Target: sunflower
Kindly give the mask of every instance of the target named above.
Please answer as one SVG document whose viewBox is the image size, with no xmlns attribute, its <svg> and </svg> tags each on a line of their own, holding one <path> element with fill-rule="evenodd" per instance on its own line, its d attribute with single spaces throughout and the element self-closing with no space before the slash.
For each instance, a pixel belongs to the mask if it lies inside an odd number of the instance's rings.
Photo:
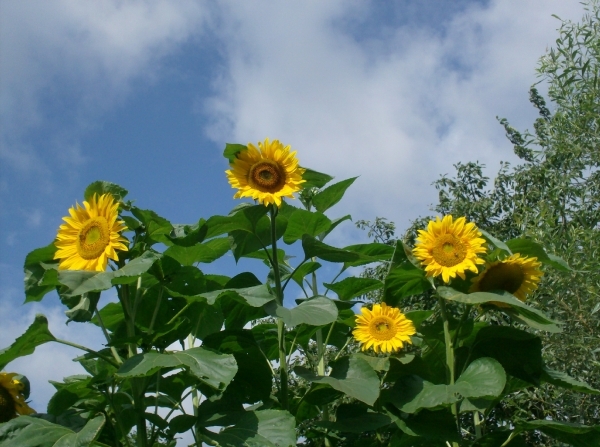
<svg viewBox="0 0 600 447">
<path fill-rule="evenodd" d="M 260 150 L 249 142 L 247 149 L 236 154 L 236 158 L 230 165 L 231 169 L 225 172 L 232 187 L 238 189 L 233 198 L 250 197 L 265 205 L 274 204 L 279 207 L 282 197 L 293 198 L 293 193 L 299 191 L 303 182 L 302 175 L 305 169 L 299 167 L 295 151 L 290 153 L 290 146 L 285 146 L 277 140 L 270 142 L 268 138 L 263 142 L 258 143 Z"/>
<path fill-rule="evenodd" d="M 412 343 L 410 336 L 417 332 L 411 320 L 407 319 L 405 315 L 397 308 L 388 306 L 384 303 L 380 304 L 374 304 L 372 311 L 365 307 L 360 308 L 362 315 L 356 316 L 356 327 L 353 331 L 354 338 L 362 344 L 361 349 L 366 350 L 373 346 L 374 351 L 387 353 L 392 352 L 403 347 L 403 342 Z"/>
<path fill-rule="evenodd" d="M 436 217 L 436 221 L 430 221 L 426 230 L 420 230 L 413 253 L 416 258 L 424 265 L 427 276 L 435 277 L 442 274 L 443 283 L 447 283 L 457 275 L 464 280 L 466 269 L 478 274 L 477 264 L 484 264 L 484 260 L 478 257 L 478 254 L 485 253 L 487 249 L 481 234 L 473 223 L 466 223 L 466 217 L 461 217 L 453 221 L 451 214 L 442 218 Z"/>
<path fill-rule="evenodd" d="M 111 194 L 104 194 L 98 197 L 95 193 L 90 202 L 84 201 L 82 207 L 78 204 L 68 210 L 70 215 L 62 219 L 66 222 L 60 226 L 55 243 L 57 250 L 53 259 L 60 259 L 59 269 L 101 271 L 105 270 L 109 259 L 118 260 L 116 250 L 128 251 L 127 240 L 118 233 L 126 229 L 125 222 L 118 220 L 118 205 Z"/>
<path fill-rule="evenodd" d="M 471 292 L 502 290 L 511 293 L 520 300 L 524 302 L 527 295 L 531 293 L 537 288 L 543 274 L 540 268 L 541 264 L 536 257 L 530 257 L 522 256 L 517 253 L 503 260 L 490 262 L 486 263 L 485 270 L 472 280 Z M 496 305 L 507 306 L 502 303 L 495 303 Z"/>
<path fill-rule="evenodd" d="M 23 395 L 24 385 L 22 382 L 14 378 L 18 374 L 14 373 L 10 373 L 0 372 L 0 423 L 5 422 L 16 417 L 18 413 L 25 416 L 36 412 L 28 406 Z"/>
</svg>

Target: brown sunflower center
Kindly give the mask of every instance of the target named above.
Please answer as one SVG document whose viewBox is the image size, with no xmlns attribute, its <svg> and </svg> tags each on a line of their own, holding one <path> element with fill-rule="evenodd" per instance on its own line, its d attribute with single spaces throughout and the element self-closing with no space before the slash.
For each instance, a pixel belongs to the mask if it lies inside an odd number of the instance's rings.
<svg viewBox="0 0 600 447">
<path fill-rule="evenodd" d="M 445 267 L 452 267 L 462 262 L 466 257 L 467 252 L 465 244 L 457 237 L 451 234 L 446 234 L 441 236 L 437 239 L 432 251 L 432 256 L 437 263 Z"/>
<path fill-rule="evenodd" d="M 263 192 L 273 193 L 281 190 L 285 186 L 286 180 L 286 173 L 282 166 L 275 162 L 267 160 L 261 160 L 253 165 L 250 169 L 249 174 L 249 181 L 251 186 Z"/>
<path fill-rule="evenodd" d="M 494 266 L 490 267 L 483 277 L 479 282 L 479 288 L 481 291 L 504 290 L 514 294 L 521 286 L 525 278 L 524 272 L 520 266 L 516 264 L 501 263 Z"/>
<path fill-rule="evenodd" d="M 394 324 L 394 320 L 386 316 L 378 316 L 371 321 L 369 325 L 369 332 L 372 337 L 378 340 L 391 340 L 396 335 L 397 331 L 396 325 Z"/>
<path fill-rule="evenodd" d="M 84 259 L 88 260 L 98 258 L 109 244 L 110 240 L 110 233 L 107 220 L 102 215 L 89 220 L 79 232 L 77 244 L 77 249 L 80 256 Z"/>
<path fill-rule="evenodd" d="M 15 403 L 9 391 L 0 384 L 0 423 L 6 422 L 15 417 L 16 415 L 15 407 Z"/>
</svg>

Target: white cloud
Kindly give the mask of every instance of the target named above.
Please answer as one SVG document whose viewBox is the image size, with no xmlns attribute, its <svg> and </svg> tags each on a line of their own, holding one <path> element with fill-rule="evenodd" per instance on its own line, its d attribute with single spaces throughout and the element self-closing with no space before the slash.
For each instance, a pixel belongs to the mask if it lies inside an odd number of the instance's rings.
<svg viewBox="0 0 600 447">
<path fill-rule="evenodd" d="M 55 127 L 54 141 L 44 144 L 44 151 L 50 150 L 67 165 L 80 164 L 84 158 L 78 146 L 78 135 L 94 124 L 99 115 L 124 99 L 132 81 L 138 79 L 151 80 L 159 73 L 161 58 L 176 49 L 191 36 L 201 32 L 208 13 L 203 3 L 190 0 L 172 2 L 167 0 L 131 1 L 110 0 L 91 2 L 82 2 L 75 0 L 59 0 L 45 1 L 23 0 L 17 2 L 5 1 L 1 3 L 0 26 L 0 52 L 2 60 L 0 67 L 0 117 L 3 123 L 3 130 L 0 136 L 0 156 L 13 167 L 21 170 L 48 171 L 39 152 L 30 145 L 25 137 L 30 132 L 45 126 Z M 62 110 L 59 116 L 49 116 L 45 101 L 52 101 L 52 111 Z M 66 116 L 68 130 L 64 129 Z"/>
<path fill-rule="evenodd" d="M 275 4 L 271 2 L 231 3 L 225 13 L 230 25 L 221 30 L 226 46 L 228 69 L 215 84 L 218 94 L 205 103 L 205 112 L 215 120 L 208 133 L 217 141 L 244 142 L 261 140 L 266 136 L 279 139 L 297 149 L 301 164 L 333 174 L 338 178 L 361 175 L 342 208 L 360 219 L 383 215 L 396 221 L 400 228 L 435 201 L 435 192 L 429 184 L 443 172 L 453 172 L 452 163 L 477 160 L 487 163 L 493 175 L 500 160 L 516 160 L 495 115 L 506 116 L 518 127 L 530 126 L 535 112 L 528 102 L 528 88 L 536 81 L 535 68 L 537 60 L 556 39 L 559 23 L 551 14 L 578 19 L 582 12 L 576 0 L 497 0 L 485 6 L 473 4 L 449 19 L 442 31 L 407 23 L 362 41 L 352 36 L 352 28 L 343 28 L 340 23 L 356 23 L 366 11 L 360 4 L 341 2 L 312 2 Z"/>
</svg>

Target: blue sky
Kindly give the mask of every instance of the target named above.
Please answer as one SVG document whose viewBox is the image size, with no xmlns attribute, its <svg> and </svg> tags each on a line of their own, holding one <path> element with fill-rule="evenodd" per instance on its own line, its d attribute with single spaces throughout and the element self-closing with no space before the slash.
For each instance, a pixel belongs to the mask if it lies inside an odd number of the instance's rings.
<svg viewBox="0 0 600 447">
<path fill-rule="evenodd" d="M 361 175 L 344 200 L 331 211 L 335 218 L 350 212 L 355 220 L 386 216 L 403 229 L 436 201 L 436 191 L 429 185 L 443 173 L 451 173 L 453 163 L 478 160 L 486 164 L 492 177 L 501 160 L 517 161 L 495 117 L 506 117 L 517 128 L 531 127 L 535 114 L 527 99 L 529 86 L 538 81 L 535 74 L 536 60 L 555 42 L 559 23 L 551 14 L 578 21 L 584 10 L 577 0 L 403 1 L 391 2 L 342 0 L 293 2 L 160 0 L 150 1 L 0 0 L 0 347 L 6 346 L 32 322 L 34 312 L 48 313 L 53 333 L 99 346 L 96 332 L 75 323 L 66 327 L 56 297 L 48 295 L 42 303 L 22 306 L 22 263 L 27 252 L 51 242 L 67 209 L 82 198 L 84 187 L 95 180 L 108 180 L 125 186 L 140 207 L 152 209 L 176 223 L 193 223 L 200 217 L 227 213 L 235 204 L 223 171 L 228 168 L 221 154 L 226 142 L 248 143 L 275 137 L 296 150 L 302 165 L 342 178 Z M 46 382 L 77 372 L 72 350 L 46 344 L 32 356 L 10 364 L 10 369 L 26 371 L 33 384 L 33 406 L 43 411 L 52 389 Z M 332 237 L 341 244 L 363 240 L 367 237 L 349 223 Z"/>
</svg>

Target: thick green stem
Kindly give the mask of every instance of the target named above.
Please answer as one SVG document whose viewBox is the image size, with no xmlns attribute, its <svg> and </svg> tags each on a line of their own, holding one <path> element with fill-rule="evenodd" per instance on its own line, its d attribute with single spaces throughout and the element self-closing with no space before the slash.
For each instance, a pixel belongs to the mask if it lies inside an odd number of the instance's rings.
<svg viewBox="0 0 600 447">
<path fill-rule="evenodd" d="M 445 302 L 441 297 L 438 297 L 438 302 L 440 307 L 443 323 L 446 357 L 447 381 L 449 385 L 454 385 L 455 381 L 455 365 L 453 341 L 450 333 L 449 320 Z M 458 411 L 456 403 L 451 406 L 452 413 L 456 418 L 457 429 L 460 435 L 460 424 L 458 416 Z M 458 444 L 453 442 L 453 446 L 458 446 Z"/>
<path fill-rule="evenodd" d="M 482 436 L 482 422 L 479 415 L 479 413 L 476 409 L 476 411 L 473 411 L 473 419 L 475 430 L 476 435 L 476 439 L 480 439 Z"/>
<path fill-rule="evenodd" d="M 282 408 L 286 410 L 289 408 L 288 399 L 288 380 L 287 359 L 285 343 L 285 325 L 282 319 L 277 319 L 278 334 L 279 364 L 280 382 L 280 401 Z M 271 239 L 272 253 L 271 260 L 275 282 L 276 302 L 283 307 L 283 292 L 278 261 L 276 225 L 276 220 L 278 208 L 272 205 L 270 209 L 271 221 Z"/>
</svg>

